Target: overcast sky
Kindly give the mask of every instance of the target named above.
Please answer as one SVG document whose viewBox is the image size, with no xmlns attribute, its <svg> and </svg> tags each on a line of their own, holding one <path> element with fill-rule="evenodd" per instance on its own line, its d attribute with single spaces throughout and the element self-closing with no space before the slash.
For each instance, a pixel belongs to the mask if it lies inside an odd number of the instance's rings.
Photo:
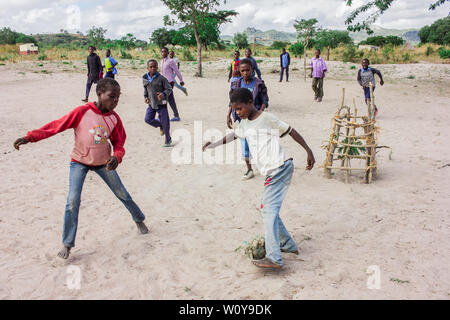
<svg viewBox="0 0 450 320">
<path fill-rule="evenodd" d="M 25 33 L 42 33 L 57 32 L 61 29 L 66 29 L 70 32 L 80 31 L 84 33 L 93 25 L 105 27 L 108 31 L 107 37 L 118 38 L 128 33 L 132 33 L 140 39 L 147 41 L 153 30 L 163 25 L 162 17 L 169 12 L 160 0 L 62 0 L 58 1 L 38 0 L 0 0 L 0 27 L 7 26 L 17 31 Z M 317 18 L 321 27 L 328 28 L 345 29 L 344 21 L 351 9 L 345 6 L 345 0 L 315 0 L 311 1 L 289 0 L 253 0 L 249 1 L 235 0 L 228 0 L 220 9 L 233 9 L 240 13 L 232 22 L 221 27 L 222 34 L 231 35 L 248 27 L 255 27 L 263 31 L 271 29 L 290 32 L 294 32 L 293 23 L 295 19 L 306 18 Z M 391 8 L 377 21 L 376 25 L 386 28 L 404 29 L 409 28 L 419 28 L 440 18 L 447 16 L 450 10 L 450 4 L 447 3 L 434 11 L 428 11 L 428 4 L 436 0 L 396 0 Z M 355 4 L 360 4 L 368 0 L 354 0 Z"/>
</svg>

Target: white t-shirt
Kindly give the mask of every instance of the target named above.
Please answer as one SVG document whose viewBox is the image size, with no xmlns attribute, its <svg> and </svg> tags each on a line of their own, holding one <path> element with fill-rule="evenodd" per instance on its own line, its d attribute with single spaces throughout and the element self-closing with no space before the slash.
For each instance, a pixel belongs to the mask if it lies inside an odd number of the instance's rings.
<svg viewBox="0 0 450 320">
<path fill-rule="evenodd" d="M 279 119 L 271 113 L 264 111 L 254 120 L 242 119 L 238 126 L 234 132 L 237 137 L 242 138 L 246 138 L 248 143 L 251 155 L 258 169 L 263 176 L 268 175 L 273 170 L 282 166 L 287 159 L 285 154 L 279 142 L 280 137 L 282 137 L 290 133 L 292 129 L 288 124 Z"/>
</svg>

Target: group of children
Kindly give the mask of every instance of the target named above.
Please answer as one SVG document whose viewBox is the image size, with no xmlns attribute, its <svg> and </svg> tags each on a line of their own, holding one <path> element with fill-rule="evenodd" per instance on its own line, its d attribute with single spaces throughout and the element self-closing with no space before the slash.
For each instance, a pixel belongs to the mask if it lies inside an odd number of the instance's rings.
<svg viewBox="0 0 450 320">
<path fill-rule="evenodd" d="M 248 179 L 254 176 L 250 160 L 251 156 L 259 172 L 265 177 L 260 210 L 264 224 L 266 257 L 252 262 L 261 268 L 277 269 L 283 267 L 282 252 L 299 254 L 298 247 L 281 220 L 279 212 L 292 178 L 294 168 L 293 159 L 287 156 L 280 144 L 280 138 L 290 135 L 307 153 L 307 170 L 311 170 L 315 163 L 313 152 L 299 133 L 291 126 L 266 110 L 269 106 L 267 88 L 258 69 L 255 76 L 256 61 L 251 60 L 251 50 L 247 50 L 245 59 L 240 59 L 237 51 L 231 71 L 235 78 L 230 77 L 231 85 L 229 96 L 230 100 L 226 122 L 228 127 L 234 131 L 215 143 L 208 142 L 203 145 L 203 151 L 228 143 L 238 138 L 241 139 L 243 156 L 247 165 L 247 171 L 243 178 Z M 107 77 L 98 81 L 96 89 L 98 100 L 76 108 L 61 118 L 28 133 L 14 142 L 14 147 L 18 150 L 21 145 L 45 139 L 70 128 L 75 130 L 75 143 L 71 154 L 69 190 L 65 211 L 63 230 L 63 247 L 57 255 L 67 260 L 71 249 L 75 244 L 82 187 L 87 173 L 92 170 L 99 175 L 128 210 L 140 233 L 145 234 L 149 232 L 144 222 L 145 217 L 122 183 L 116 169 L 124 157 L 126 134 L 119 115 L 114 111 L 118 104 L 121 92 L 119 83 L 112 77 Z M 170 127 L 167 105 L 173 98 L 174 74 L 179 77 L 182 87 L 184 84 L 175 62 L 169 58 L 167 48 L 162 48 L 162 68 L 171 78 L 158 72 L 158 62 L 152 59 L 147 62 L 147 73 L 143 76 L 144 96 L 145 102 L 148 106 L 145 119 L 148 124 L 160 129 L 161 135 L 165 135 L 165 146 L 171 146 Z M 382 75 L 378 70 L 369 67 L 365 58 L 362 69 L 358 73 L 358 80 L 363 87 L 374 80 L 374 74 Z M 323 80 L 326 69 L 326 65 L 320 67 L 320 50 L 316 55 L 317 61 L 313 62 L 313 76 Z M 111 61 L 108 72 L 118 64 Z M 233 127 L 233 120 L 239 124 Z M 322 75 L 318 71 L 319 67 L 322 71 Z"/>
</svg>

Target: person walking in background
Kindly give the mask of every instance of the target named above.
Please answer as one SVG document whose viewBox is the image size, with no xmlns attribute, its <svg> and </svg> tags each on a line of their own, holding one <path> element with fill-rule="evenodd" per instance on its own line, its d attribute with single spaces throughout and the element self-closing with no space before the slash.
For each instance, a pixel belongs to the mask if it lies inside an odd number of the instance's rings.
<svg viewBox="0 0 450 320">
<path fill-rule="evenodd" d="M 111 52 L 110 49 L 107 49 L 105 55 L 105 65 L 104 65 L 106 73 L 105 76 L 105 78 L 110 78 L 114 79 L 116 74 L 118 73 L 116 68 L 115 68 L 118 64 L 118 62 L 111 56 Z"/>
<path fill-rule="evenodd" d="M 82 99 L 83 102 L 88 102 L 88 100 L 91 88 L 93 83 L 97 83 L 103 76 L 102 77 L 103 68 L 100 57 L 95 53 L 96 49 L 94 46 L 89 46 L 88 50 L 89 54 L 87 58 L 87 66 L 88 70 L 87 77 L 88 77 L 86 85 L 86 90 L 85 99 Z"/>
<path fill-rule="evenodd" d="M 282 53 L 280 56 L 280 65 L 281 69 L 280 74 L 280 81 L 278 82 L 282 82 L 283 78 L 284 71 L 286 71 L 286 82 L 288 82 L 289 78 L 289 74 L 290 56 L 288 52 L 287 52 L 285 48 L 282 49 Z"/>
<path fill-rule="evenodd" d="M 231 78 L 235 76 L 236 73 L 237 75 L 236 71 L 239 71 L 240 57 L 240 53 L 237 49 L 234 53 L 234 59 L 231 63 L 231 66 L 229 72 L 228 78 L 228 82 L 230 82 Z"/>
<path fill-rule="evenodd" d="M 252 63 L 252 68 L 253 72 L 252 73 L 252 77 L 255 77 L 255 72 L 258 77 L 258 78 L 262 80 L 261 76 L 261 72 L 258 67 L 256 60 L 251 56 L 252 54 L 252 52 L 250 48 L 247 48 L 245 52 L 245 54 L 246 58 L 250 60 Z"/>
<path fill-rule="evenodd" d="M 322 57 L 320 57 L 320 53 L 321 53 L 320 49 L 316 49 L 315 53 L 315 57 L 311 61 L 311 78 L 313 78 L 312 83 L 312 87 L 315 94 L 315 101 L 321 102 L 324 94 L 323 91 L 323 81 L 327 68 L 326 64 Z"/>
<path fill-rule="evenodd" d="M 180 70 L 180 64 L 179 60 L 175 55 L 174 51 L 173 50 L 169 52 L 169 57 L 173 60 L 174 60 L 176 64 L 178 69 Z M 176 78 L 175 79 L 176 74 L 174 74 L 174 87 L 178 88 L 180 90 L 187 96 L 188 96 L 187 90 L 185 87 L 181 86 L 177 83 Z"/>
<path fill-rule="evenodd" d="M 161 62 L 161 73 L 169 82 L 173 89 L 175 82 L 175 74 L 179 78 L 181 86 L 184 86 L 184 82 L 181 73 L 180 73 L 176 64 L 174 60 L 173 60 L 168 56 L 169 54 L 168 48 L 164 47 L 161 50 L 162 59 Z M 180 119 L 177 107 L 174 96 L 173 92 L 172 90 L 172 94 L 168 97 L 168 101 L 174 113 L 174 117 L 169 121 L 180 121 Z"/>
</svg>

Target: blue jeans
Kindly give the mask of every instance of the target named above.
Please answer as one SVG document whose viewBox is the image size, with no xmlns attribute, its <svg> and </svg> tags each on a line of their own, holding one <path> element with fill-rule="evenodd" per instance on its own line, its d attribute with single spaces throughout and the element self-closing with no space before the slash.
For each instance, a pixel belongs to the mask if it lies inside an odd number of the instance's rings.
<svg viewBox="0 0 450 320">
<path fill-rule="evenodd" d="M 282 265 L 282 261 L 281 250 L 288 252 L 292 252 L 298 250 L 298 249 L 294 241 L 286 229 L 279 215 L 279 212 L 284 198 L 286 194 L 292 178 L 294 166 L 292 160 L 288 160 L 280 167 L 276 169 L 267 176 L 265 183 L 265 187 L 262 198 L 261 213 L 264 224 L 265 232 L 265 243 L 266 257 L 277 264 Z"/>
<path fill-rule="evenodd" d="M 145 220 L 145 217 L 139 208 L 133 200 L 123 185 L 116 171 L 108 171 L 105 166 L 95 166 L 97 167 L 88 166 L 72 161 L 70 165 L 69 188 L 69 192 L 65 210 L 63 233 L 63 244 L 67 247 L 75 247 L 75 239 L 77 230 L 79 209 L 81 200 L 81 193 L 85 178 L 89 170 L 96 172 L 104 181 L 115 195 L 125 206 L 131 214 L 134 221 L 137 222 L 141 222 Z"/>
<path fill-rule="evenodd" d="M 368 87 L 365 87 L 363 88 L 364 92 L 366 105 L 368 102 L 369 100 L 370 102 L 370 88 Z M 375 87 L 373 87 L 372 89 L 373 93 L 375 91 Z"/>
</svg>

